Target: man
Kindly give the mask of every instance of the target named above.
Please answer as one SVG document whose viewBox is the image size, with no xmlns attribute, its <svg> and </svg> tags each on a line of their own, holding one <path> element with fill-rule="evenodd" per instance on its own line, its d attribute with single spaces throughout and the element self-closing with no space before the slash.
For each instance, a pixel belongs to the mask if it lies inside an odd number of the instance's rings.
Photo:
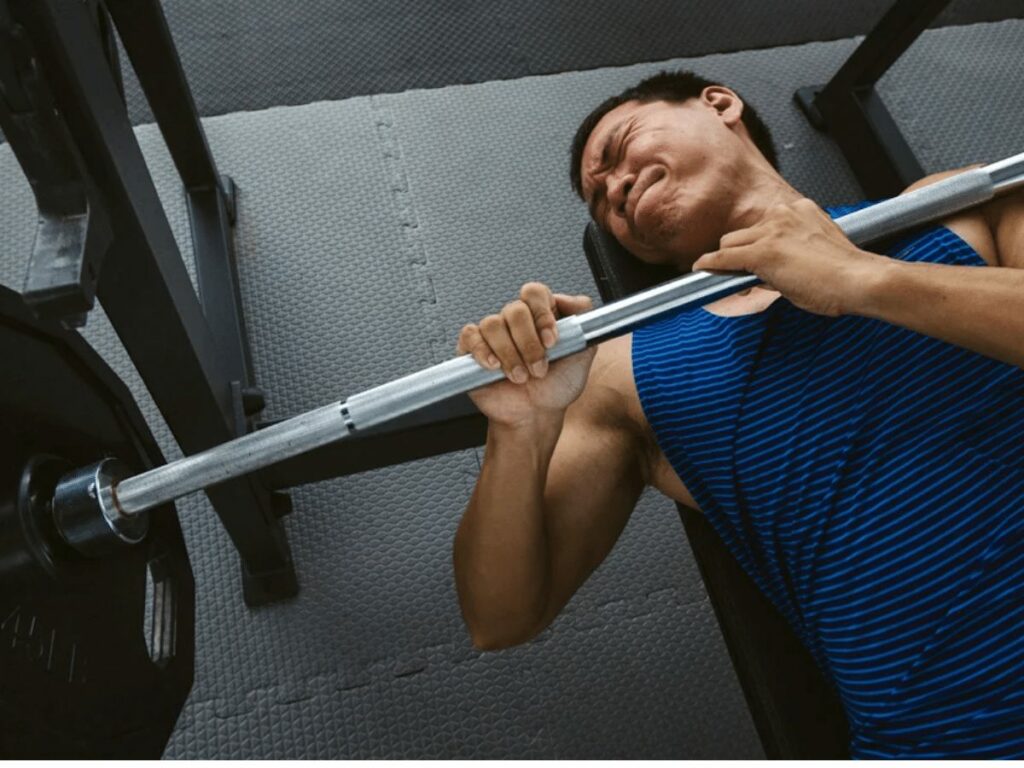
<svg viewBox="0 0 1024 768">
<path fill-rule="evenodd" d="M 662 74 L 602 104 L 580 127 L 573 155 L 573 182 L 597 222 L 640 259 L 687 269 L 745 270 L 759 274 L 765 285 L 658 323 L 548 366 L 544 351 L 554 343 L 556 317 L 589 309 L 587 297 L 561 295 L 533 282 L 498 313 L 463 328 L 457 348 L 508 377 L 471 395 L 489 422 L 484 464 L 453 544 L 456 581 L 465 622 L 477 647 L 493 650 L 525 641 L 544 629 L 612 548 L 645 485 L 704 513 L 746 570 L 786 616 L 840 692 L 851 726 L 851 752 L 857 756 L 1024 756 L 1024 298 L 1024 199 L 1000 200 L 899 240 L 884 255 L 855 248 L 820 208 L 804 199 L 776 172 L 768 133 L 734 91 L 687 73 Z"/>
</svg>

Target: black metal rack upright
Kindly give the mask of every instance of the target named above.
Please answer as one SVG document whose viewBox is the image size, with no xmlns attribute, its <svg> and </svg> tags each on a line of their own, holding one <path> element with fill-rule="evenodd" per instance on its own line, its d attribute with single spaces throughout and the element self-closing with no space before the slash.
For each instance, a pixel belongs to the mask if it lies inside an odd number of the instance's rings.
<svg viewBox="0 0 1024 768">
<path fill-rule="evenodd" d="M 873 198 L 894 196 L 925 174 L 875 88 L 876 83 L 948 4 L 951 0 L 897 0 L 827 84 L 801 88 L 795 92 L 795 99 L 815 127 L 828 132 L 840 148 L 867 196 Z"/>
<path fill-rule="evenodd" d="M 239 299 L 232 235 L 233 184 L 218 174 L 158 0 L 8 0 L 0 3 L 0 123 L 34 190 L 41 217 L 23 296 L 38 313 L 78 323 L 97 297 L 184 453 L 196 452 L 245 433 L 263 401 L 254 384 Z M 225 482 L 206 492 L 242 557 L 244 597 L 254 605 L 294 595 L 298 584 L 279 516 L 288 509 L 288 497 L 276 495 L 255 478 Z M 146 94 L 184 184 L 191 221 L 200 292 L 197 297 L 126 113 L 110 18 L 114 23 Z"/>
<path fill-rule="evenodd" d="M 236 198 L 233 180 L 218 173 L 159 0 L 0 0 L 0 124 L 33 189 L 41 218 L 23 295 L 38 313 L 80 324 L 97 297 L 182 450 L 189 455 L 259 428 L 265 394 L 255 385 L 232 243 Z M 487 422 L 464 395 L 436 407 L 270 467 L 262 472 L 214 486 L 206 492 L 241 556 L 244 596 L 252 606 L 294 595 L 299 588 L 280 518 L 291 510 L 290 497 L 277 490 L 484 444 Z M 193 287 L 126 113 L 114 32 L 115 28 L 140 82 L 183 183 L 195 257 L 198 294 Z"/>
</svg>

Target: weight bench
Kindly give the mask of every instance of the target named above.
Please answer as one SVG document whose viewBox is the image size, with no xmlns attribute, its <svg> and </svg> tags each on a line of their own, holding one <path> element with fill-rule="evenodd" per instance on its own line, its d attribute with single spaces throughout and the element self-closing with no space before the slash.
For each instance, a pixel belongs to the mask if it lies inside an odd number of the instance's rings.
<svg viewBox="0 0 1024 768">
<path fill-rule="evenodd" d="M 696 510 L 677 503 L 681 519 L 766 756 L 773 759 L 848 759 L 848 724 L 839 698 L 784 618 L 737 563 L 708 521 Z M 615 239 L 591 222 L 584 231 L 584 249 L 603 302 L 616 300 L 680 275 L 670 268 L 651 266 L 631 256 Z"/>
</svg>

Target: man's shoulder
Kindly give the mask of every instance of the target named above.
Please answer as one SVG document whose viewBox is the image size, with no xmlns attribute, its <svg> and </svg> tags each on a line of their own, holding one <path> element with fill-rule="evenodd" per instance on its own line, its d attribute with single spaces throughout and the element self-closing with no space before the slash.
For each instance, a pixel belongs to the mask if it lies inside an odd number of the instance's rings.
<svg viewBox="0 0 1024 768">
<path fill-rule="evenodd" d="M 995 210 L 993 201 L 943 219 L 940 223 L 966 242 L 989 266 L 998 266 L 1000 262 L 995 240 L 992 217 Z M 902 194 L 905 194 L 980 166 L 972 165 L 963 168 L 929 175 L 909 186 Z"/>
<path fill-rule="evenodd" d="M 632 360 L 632 333 L 603 343 L 598 349 L 584 394 L 578 402 L 582 410 L 579 417 L 588 431 L 597 438 L 627 441 L 634 450 L 642 454 L 646 482 L 671 498 L 696 509 L 696 503 L 667 461 L 658 444 L 652 428 L 646 418 L 633 377 Z"/>
<path fill-rule="evenodd" d="M 583 393 L 573 405 L 571 415 L 579 427 L 595 434 L 602 432 L 607 436 L 616 435 L 624 439 L 642 439 L 646 433 L 646 424 L 632 372 L 631 346 L 632 336 L 630 334 L 603 342 L 598 348 Z"/>
<path fill-rule="evenodd" d="M 632 333 L 603 342 L 599 347 L 591 368 L 581 405 L 586 414 L 587 421 L 602 426 L 611 427 L 632 428 L 637 416 L 642 417 L 642 410 L 632 373 Z"/>
<path fill-rule="evenodd" d="M 996 249 L 1000 266 L 1024 269 L 1024 188 L 998 198 L 985 205 L 983 209 L 986 214 L 991 231 L 996 242 Z"/>
</svg>

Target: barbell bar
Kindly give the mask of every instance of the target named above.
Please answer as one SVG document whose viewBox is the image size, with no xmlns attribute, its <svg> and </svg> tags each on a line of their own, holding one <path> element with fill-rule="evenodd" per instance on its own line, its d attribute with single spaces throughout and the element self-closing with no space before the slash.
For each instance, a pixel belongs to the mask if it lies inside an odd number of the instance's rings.
<svg viewBox="0 0 1024 768">
<path fill-rule="evenodd" d="M 67 474 L 58 484 L 52 512 L 60 534 L 76 549 L 94 554 L 106 538 L 113 542 L 136 542 L 142 529 L 135 518 L 148 510 L 179 497 L 340 440 L 355 433 L 503 379 L 504 371 L 484 369 L 469 355 L 462 355 L 209 449 L 129 477 L 118 471 L 117 463 L 109 459 Z M 558 342 L 546 352 L 552 362 L 626 333 L 669 314 L 689 308 L 695 308 L 759 284 L 758 277 L 744 273 L 714 273 L 697 271 L 584 313 L 557 320 Z M 864 245 L 983 203 L 1024 185 L 1024 152 L 1010 158 L 968 171 L 836 219 L 836 223 L 853 244 Z"/>
</svg>

